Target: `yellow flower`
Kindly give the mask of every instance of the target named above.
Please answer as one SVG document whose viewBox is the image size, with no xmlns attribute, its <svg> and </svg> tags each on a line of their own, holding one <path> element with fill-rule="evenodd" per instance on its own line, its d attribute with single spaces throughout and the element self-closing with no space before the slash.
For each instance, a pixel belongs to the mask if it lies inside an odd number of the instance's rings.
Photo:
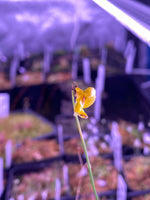
<svg viewBox="0 0 150 200">
<path fill-rule="evenodd" d="M 86 108 L 90 107 L 94 102 L 96 98 L 96 92 L 94 88 L 93 87 L 89 87 L 85 90 L 83 90 L 78 87 L 76 87 L 75 89 L 76 103 L 75 101 L 74 112 L 74 116 L 78 115 L 82 118 L 83 118 L 87 119 L 88 117 L 88 116 L 83 109 Z"/>
</svg>

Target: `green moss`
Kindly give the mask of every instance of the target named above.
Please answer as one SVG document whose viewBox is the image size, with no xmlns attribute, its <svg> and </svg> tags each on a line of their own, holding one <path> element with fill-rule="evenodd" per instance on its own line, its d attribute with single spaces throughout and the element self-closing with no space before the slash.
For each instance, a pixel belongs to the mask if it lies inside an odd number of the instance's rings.
<svg viewBox="0 0 150 200">
<path fill-rule="evenodd" d="M 8 118 L 0 120 L 0 132 L 4 132 L 7 139 L 11 139 L 17 142 L 18 142 L 28 137 L 30 138 L 40 136 L 47 133 L 51 133 L 53 131 L 53 127 L 49 124 L 43 121 L 39 118 L 31 114 L 18 113 L 16 114 L 11 114 Z"/>
<path fill-rule="evenodd" d="M 130 132 L 133 137 L 137 138 L 142 139 L 142 135 L 141 134 L 137 129 L 138 128 L 132 128 L 132 131 Z"/>
</svg>

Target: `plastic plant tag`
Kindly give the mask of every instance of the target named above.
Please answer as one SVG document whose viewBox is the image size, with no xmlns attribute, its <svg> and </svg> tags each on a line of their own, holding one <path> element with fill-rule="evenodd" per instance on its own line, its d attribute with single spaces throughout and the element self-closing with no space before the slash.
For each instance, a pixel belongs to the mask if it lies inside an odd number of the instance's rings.
<svg viewBox="0 0 150 200">
<path fill-rule="evenodd" d="M 25 199 L 23 194 L 20 194 L 17 199 L 18 200 L 24 200 Z"/>
<path fill-rule="evenodd" d="M 0 197 L 1 197 L 4 189 L 3 178 L 4 180 L 3 167 L 4 167 L 3 162 L 3 158 L 0 158 Z"/>
<path fill-rule="evenodd" d="M 48 195 L 48 191 L 43 191 L 41 192 L 42 200 L 46 200 Z"/>
<path fill-rule="evenodd" d="M 84 165 L 81 170 L 78 172 L 77 177 L 83 177 L 87 175 L 88 173 L 88 171 L 86 167 Z"/>
<path fill-rule="evenodd" d="M 67 192 L 69 195 L 69 183 L 68 170 L 68 166 L 67 165 L 63 165 L 63 180 L 65 188 L 67 188 Z"/>
<path fill-rule="evenodd" d="M 97 137 L 93 138 L 95 137 L 89 137 L 88 141 L 88 145 L 89 149 L 88 154 L 90 156 L 95 156 L 99 154 L 99 152 L 95 144 L 96 138 Z"/>
<path fill-rule="evenodd" d="M 105 67 L 102 65 L 101 64 L 98 68 L 97 75 L 98 73 L 96 80 L 96 98 L 94 110 L 94 116 L 96 120 L 100 120 L 101 116 L 101 105 L 102 97 L 102 93 L 104 89 L 105 77 Z"/>
<path fill-rule="evenodd" d="M 141 120 L 138 124 L 138 129 L 139 131 L 143 131 L 145 127 L 143 122 Z"/>
<path fill-rule="evenodd" d="M 91 75 L 90 62 L 89 58 L 83 58 L 83 62 L 82 60 L 83 66 L 83 77 L 84 81 L 86 84 L 90 84 L 91 82 Z"/>
<path fill-rule="evenodd" d="M 14 56 L 14 57 L 11 63 L 10 70 L 10 78 L 12 86 L 16 85 L 15 84 L 15 80 L 17 71 L 17 69 L 19 66 L 19 61 L 18 56 Z"/>
<path fill-rule="evenodd" d="M 88 135 L 86 131 L 83 131 L 83 136 L 85 140 L 88 139 Z"/>
<path fill-rule="evenodd" d="M 65 165 L 63 167 L 63 173 L 64 185 L 66 185 L 67 187 L 68 183 L 68 167 L 69 166 Z"/>
<path fill-rule="evenodd" d="M 60 154 L 64 154 L 64 147 L 63 134 L 63 126 L 62 125 L 58 125 L 57 129 L 58 135 L 58 140 L 59 144 Z"/>
<path fill-rule="evenodd" d="M 121 177 L 123 176 L 119 174 L 118 177 L 118 182 L 117 195 L 117 199 L 115 200 L 126 200 L 127 198 L 127 186 L 123 177 Z"/>
<path fill-rule="evenodd" d="M 60 200 L 61 198 L 61 183 L 59 179 L 57 178 L 55 182 L 55 200 Z"/>
<path fill-rule="evenodd" d="M 131 74 L 133 70 L 133 65 L 136 52 L 136 48 L 134 48 L 132 52 L 130 52 L 132 53 L 128 55 L 126 62 L 125 71 L 127 74 Z"/>
<path fill-rule="evenodd" d="M 11 166 L 12 160 L 12 143 L 10 139 L 9 142 L 8 140 L 5 146 L 5 156 L 6 164 L 6 168 L 9 168 Z"/>
<path fill-rule="evenodd" d="M 94 126 L 92 130 L 92 132 L 94 135 L 98 135 L 99 134 L 99 130 L 98 127 Z"/>
<path fill-rule="evenodd" d="M 95 118 L 93 117 L 90 118 L 90 123 L 94 125 L 96 125 L 97 122 Z"/>
<path fill-rule="evenodd" d="M 141 144 L 141 140 L 137 138 L 134 140 L 133 146 L 136 148 L 140 148 Z"/>
<path fill-rule="evenodd" d="M 75 80 L 77 79 L 78 73 L 78 61 L 79 51 L 77 47 L 73 56 L 72 67 L 72 79 Z"/>
<path fill-rule="evenodd" d="M 104 187 L 108 184 L 107 183 L 105 180 L 99 179 L 98 181 L 97 179 L 97 184 L 102 187 Z"/>
<path fill-rule="evenodd" d="M 26 58 L 25 57 L 25 52 L 24 43 L 22 42 L 21 41 L 18 45 L 18 51 L 17 49 L 19 57 L 22 59 Z"/>
<path fill-rule="evenodd" d="M 146 146 L 146 147 L 143 148 L 143 154 L 147 156 L 148 155 L 150 155 L 150 148 Z"/>
<path fill-rule="evenodd" d="M 97 121 L 99 121 L 101 117 L 101 107 L 102 95 L 102 91 L 100 89 L 100 82 L 98 78 L 96 78 L 96 97 L 94 109 L 94 116 Z"/>
<path fill-rule="evenodd" d="M 133 40 L 129 40 L 127 43 L 124 53 L 124 57 L 127 58 L 127 57 L 130 53 L 131 49 L 134 47 L 134 43 Z"/>
<path fill-rule="evenodd" d="M 126 56 L 126 61 L 125 72 L 128 74 L 132 73 L 133 69 L 133 66 L 136 53 L 136 48 L 133 43 L 131 44 L 130 44 L 128 49 L 126 53 L 125 52 Z"/>
<path fill-rule="evenodd" d="M 94 116 L 96 120 L 100 120 L 101 116 L 101 105 L 102 97 L 102 93 L 104 89 L 105 77 L 105 67 L 102 65 L 101 64 L 98 68 L 97 74 L 98 74 L 97 78 L 96 79 L 96 98 L 94 110 Z"/>
<path fill-rule="evenodd" d="M 35 195 L 33 195 L 29 197 L 28 200 L 35 200 L 36 199 Z"/>
<path fill-rule="evenodd" d="M 113 150 L 114 164 L 116 168 L 119 172 L 122 170 L 122 145 L 121 136 L 118 131 L 118 124 L 116 122 L 112 122 L 112 127 L 111 131 L 112 141 L 111 146 Z"/>
<path fill-rule="evenodd" d="M 90 156 L 96 156 L 100 153 L 99 152 L 97 148 L 94 144 L 90 144 L 92 145 L 89 145 L 89 149 L 88 154 Z"/>
<path fill-rule="evenodd" d="M 102 91 L 104 90 L 105 82 L 105 66 L 103 65 L 99 65 L 97 73 L 97 77 L 99 81 L 99 90 L 103 90 Z"/>
<path fill-rule="evenodd" d="M 150 144 L 150 133 L 145 132 L 143 135 L 143 142 L 146 144 Z"/>
<path fill-rule="evenodd" d="M 10 97 L 8 93 L 1 93 L 0 96 L 0 118 L 4 118 L 9 116 L 10 110 Z"/>
<path fill-rule="evenodd" d="M 138 156 L 139 155 L 141 154 L 140 149 L 140 148 L 142 144 L 141 145 L 141 140 L 137 138 L 134 140 L 133 147 L 134 145 L 134 154 Z"/>
<path fill-rule="evenodd" d="M 49 73 L 50 71 L 50 66 L 52 58 L 52 49 L 48 47 L 46 47 L 44 53 L 44 71 L 45 73 Z"/>
<path fill-rule="evenodd" d="M 103 47 L 101 54 L 101 62 L 104 66 L 107 62 L 107 50 L 104 48 Z"/>
</svg>

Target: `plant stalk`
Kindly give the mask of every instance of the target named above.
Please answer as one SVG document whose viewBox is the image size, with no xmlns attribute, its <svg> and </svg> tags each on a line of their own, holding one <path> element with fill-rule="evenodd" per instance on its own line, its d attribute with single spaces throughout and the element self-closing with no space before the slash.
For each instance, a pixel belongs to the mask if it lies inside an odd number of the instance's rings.
<svg viewBox="0 0 150 200">
<path fill-rule="evenodd" d="M 77 125 L 81 140 L 82 144 L 85 154 L 88 167 L 88 169 L 90 177 L 91 182 L 94 192 L 96 200 L 99 200 L 95 187 L 94 180 L 92 172 L 90 163 L 88 155 L 86 146 L 83 136 L 79 120 L 78 116 L 75 116 Z M 74 92 L 72 89 L 72 97 L 73 109 L 74 111 Z"/>
</svg>

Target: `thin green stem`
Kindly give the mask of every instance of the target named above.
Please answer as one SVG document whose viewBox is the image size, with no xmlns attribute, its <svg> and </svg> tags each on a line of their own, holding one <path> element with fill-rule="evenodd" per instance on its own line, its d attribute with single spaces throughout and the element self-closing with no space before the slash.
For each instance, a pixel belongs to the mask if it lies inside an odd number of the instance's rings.
<svg viewBox="0 0 150 200">
<path fill-rule="evenodd" d="M 78 129 L 80 136 L 82 144 L 82 145 L 84 149 L 85 154 L 88 167 L 88 169 L 90 177 L 91 182 L 94 192 L 96 200 L 99 200 L 95 187 L 93 176 L 90 163 L 88 155 L 86 146 L 83 136 L 80 124 L 78 117 L 79 116 L 75 116 L 77 124 Z M 74 108 L 74 92 L 72 89 L 72 96 L 73 110 Z"/>
</svg>

